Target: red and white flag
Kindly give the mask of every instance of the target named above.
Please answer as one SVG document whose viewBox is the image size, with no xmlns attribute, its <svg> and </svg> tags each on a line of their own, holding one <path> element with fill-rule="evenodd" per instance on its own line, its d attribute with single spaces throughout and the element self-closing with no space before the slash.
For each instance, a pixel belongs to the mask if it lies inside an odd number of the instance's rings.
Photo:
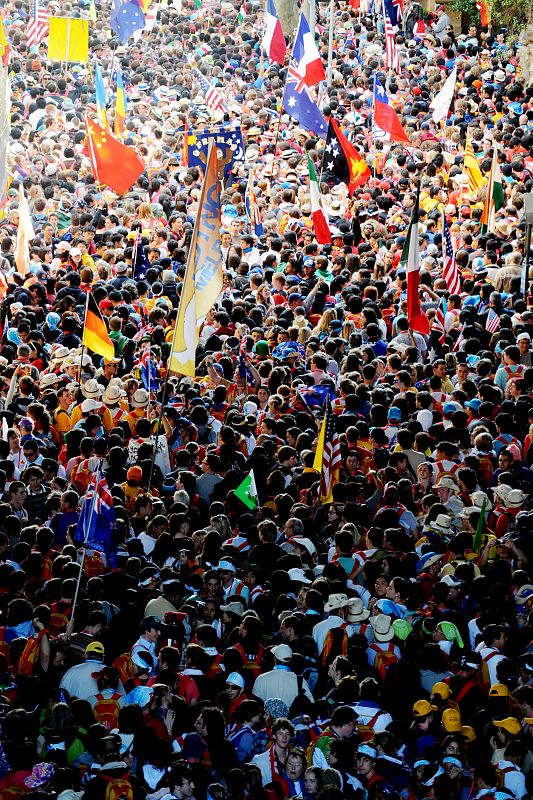
<svg viewBox="0 0 533 800">
<path fill-rule="evenodd" d="M 267 0 L 265 15 L 265 23 L 266 27 L 262 43 L 262 47 L 268 58 L 273 63 L 284 64 L 287 47 L 281 24 L 277 12 L 274 0 Z"/>
<path fill-rule="evenodd" d="M 33 0 L 30 7 L 30 13 L 27 26 L 27 47 L 37 46 L 45 39 L 48 34 L 49 29 L 48 14 L 45 8 L 40 4 L 40 0 Z"/>
<path fill-rule="evenodd" d="M 485 327 L 487 331 L 492 334 L 496 332 L 500 327 L 500 318 L 498 314 L 491 308 L 489 308 L 486 320 L 486 324 Z"/>
<path fill-rule="evenodd" d="M 420 262 L 419 251 L 419 192 L 416 199 L 400 263 L 406 267 L 407 275 L 407 313 L 410 329 L 426 335 L 430 333 L 429 319 L 421 307 L 419 292 Z"/>
<path fill-rule="evenodd" d="M 389 15 L 384 0 L 383 3 L 383 13 L 385 29 L 386 59 L 386 65 L 387 69 L 391 69 L 397 72 L 400 72 L 399 55 L 395 40 L 395 33 L 392 21 Z"/>
<path fill-rule="evenodd" d="M 446 282 L 450 294 L 456 294 L 460 292 L 461 286 L 461 276 L 456 261 L 455 254 L 449 228 L 443 211 L 443 219 L 442 223 L 443 227 L 442 235 L 443 257 L 443 277 Z"/>
</svg>

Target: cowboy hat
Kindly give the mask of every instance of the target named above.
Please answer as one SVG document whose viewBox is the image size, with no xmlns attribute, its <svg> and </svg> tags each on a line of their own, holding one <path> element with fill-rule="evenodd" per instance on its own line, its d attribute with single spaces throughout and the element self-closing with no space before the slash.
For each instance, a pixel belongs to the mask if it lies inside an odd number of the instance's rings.
<svg viewBox="0 0 533 800">
<path fill-rule="evenodd" d="M 376 641 L 381 642 L 388 642 L 394 638 L 394 631 L 392 627 L 392 620 L 390 616 L 382 614 L 379 614 L 372 618 L 371 623 Z"/>
<path fill-rule="evenodd" d="M 99 397 L 100 398 L 105 388 L 94 379 L 88 379 L 82 387 L 82 393 L 85 398 L 90 399 L 94 399 Z"/>
<path fill-rule="evenodd" d="M 354 598 L 349 601 L 348 607 L 347 622 L 353 623 L 366 620 L 370 615 L 370 611 L 364 608 L 362 600 L 359 598 Z"/>
<path fill-rule="evenodd" d="M 336 593 L 330 595 L 328 600 L 323 609 L 328 613 L 334 610 L 337 610 L 345 607 L 349 605 L 351 601 L 346 594 L 342 593 Z"/>
</svg>

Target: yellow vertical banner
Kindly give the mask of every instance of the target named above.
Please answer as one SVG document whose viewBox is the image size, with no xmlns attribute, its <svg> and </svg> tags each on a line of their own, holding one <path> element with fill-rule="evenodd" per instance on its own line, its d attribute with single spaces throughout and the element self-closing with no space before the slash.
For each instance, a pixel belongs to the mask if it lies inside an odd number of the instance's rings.
<svg viewBox="0 0 533 800">
<path fill-rule="evenodd" d="M 79 62 L 84 63 L 88 62 L 88 43 L 89 23 L 88 19 L 82 19 L 58 17 L 49 17 L 49 40 L 47 57 L 51 60 L 69 62 Z"/>
</svg>

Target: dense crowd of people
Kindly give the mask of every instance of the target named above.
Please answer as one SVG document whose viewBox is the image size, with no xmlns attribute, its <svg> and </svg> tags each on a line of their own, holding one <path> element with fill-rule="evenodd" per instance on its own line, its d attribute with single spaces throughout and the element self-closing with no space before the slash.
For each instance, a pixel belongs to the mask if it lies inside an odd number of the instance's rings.
<svg viewBox="0 0 533 800">
<path fill-rule="evenodd" d="M 0 800 L 25 796 L 63 800 L 424 800 L 525 800 L 533 795 L 533 551 L 532 542 L 533 310 L 522 277 L 528 261 L 524 197 L 533 187 L 533 92 L 521 76 L 518 43 L 506 29 L 453 26 L 444 6 L 428 16 L 415 1 L 406 3 L 396 35 L 398 70 L 387 70 L 383 20 L 376 4 L 335 2 L 332 86 L 318 91 L 324 119 L 335 118 L 371 169 L 371 177 L 352 194 L 322 160 L 325 142 L 296 123 L 280 105 L 288 65 L 269 64 L 261 52 L 264 12 L 257 2 L 160 3 L 153 27 L 121 46 L 109 30 L 109 9 L 98 6 L 90 27 L 90 64 L 56 64 L 46 59 L 46 42 L 27 47 L 29 3 L 7 0 L 0 9 L 9 46 L 11 114 L 8 154 L 10 181 L 0 215 L 0 400 Z M 222 291 L 201 325 L 194 379 L 168 373 L 169 356 L 203 179 L 202 167 L 190 164 L 183 140 L 213 127 L 244 134 L 244 156 L 226 164 L 221 194 Z M 95 116 L 94 61 L 104 74 L 113 123 L 112 71 L 121 68 L 128 98 L 123 141 L 142 157 L 147 171 L 120 197 L 94 179 L 85 140 L 85 114 Z M 419 192 L 420 303 L 432 326 L 428 336 L 411 329 L 407 313 L 407 274 L 402 252 Z M 377 136 L 372 121 L 372 86 L 377 75 L 410 138 L 410 147 Z M 107 359 L 81 345 L 89 291 L 106 323 L 115 353 Z M 331 496 L 324 498 L 316 453 L 324 413 L 333 417 L 328 434 L 340 457 Z M 20 182 L 25 188 L 34 229 L 28 274 L 16 267 Z M 306 156 L 315 163 L 333 243 L 316 243 Z M 489 230 L 480 224 L 496 148 L 505 198 Z M 112 550 L 83 544 L 88 505 L 102 519 L 112 511 Z M 429 106 L 454 68 L 458 79 L 448 117 L 436 125 Z M 461 286 L 451 293 L 444 275 L 443 216 L 449 229 Z M 317 45 L 326 64 L 330 4 L 317 4 Z M 224 97 L 227 109 L 212 113 L 198 80 L 198 69 Z M 247 215 L 245 200 L 250 174 L 263 231 Z M 481 178 L 475 187 L 464 164 L 467 138 Z M 70 3 L 49 2 L 49 13 L 78 15 Z M 257 495 L 239 491 L 252 474 Z M 147 258 L 139 275 L 139 247 Z"/>
</svg>

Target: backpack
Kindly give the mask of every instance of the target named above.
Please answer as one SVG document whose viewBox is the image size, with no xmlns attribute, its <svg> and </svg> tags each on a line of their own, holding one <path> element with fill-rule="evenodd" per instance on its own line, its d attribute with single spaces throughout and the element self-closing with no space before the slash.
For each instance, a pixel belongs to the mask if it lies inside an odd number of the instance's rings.
<svg viewBox="0 0 533 800">
<path fill-rule="evenodd" d="M 97 551 L 85 555 L 83 566 L 83 570 L 88 580 L 89 578 L 101 576 L 105 571 L 105 569 L 102 557 Z"/>
<path fill-rule="evenodd" d="M 113 667 L 117 669 L 120 675 L 120 679 L 123 685 L 129 680 L 133 677 L 132 665 L 131 656 L 129 652 L 127 652 L 117 657 L 113 663 Z"/>
<path fill-rule="evenodd" d="M 481 670 L 481 681 L 482 687 L 487 693 L 490 689 L 491 683 L 490 673 L 488 663 L 493 657 L 500 655 L 499 651 L 493 651 L 482 661 Z"/>
<path fill-rule="evenodd" d="M 50 632 L 53 636 L 57 636 L 59 633 L 63 632 L 67 625 L 72 611 L 72 607 L 68 607 L 61 611 L 59 609 L 59 604 L 56 602 L 51 605 Z"/>
<path fill-rule="evenodd" d="M 122 695 L 116 691 L 111 697 L 107 698 L 101 693 L 95 695 L 97 701 L 93 709 L 93 713 L 96 721 L 104 726 L 108 732 L 117 727 L 120 708 L 118 701 Z"/>
<path fill-rule="evenodd" d="M 388 668 L 392 665 L 398 663 L 398 658 L 395 653 L 393 644 L 389 644 L 386 650 L 381 649 L 375 644 L 371 644 L 370 648 L 375 654 L 374 667 L 377 671 L 382 681 L 385 680 Z"/>
<path fill-rule="evenodd" d="M 75 471 L 73 470 L 71 474 L 71 481 L 82 494 L 85 494 L 87 490 L 93 473 L 91 469 L 89 469 L 89 459 L 83 459 L 78 465 Z"/>
<path fill-rule="evenodd" d="M 100 773 L 97 775 L 108 783 L 105 791 L 104 800 L 133 800 L 133 790 L 131 784 L 127 778 L 128 773 L 120 777 L 115 777 Z"/>
<path fill-rule="evenodd" d="M 357 723 L 356 721 L 356 730 L 361 738 L 362 741 L 365 742 L 369 741 L 373 738 L 374 732 L 374 726 L 382 712 L 381 710 L 378 710 L 376 714 L 365 724 Z"/>
<path fill-rule="evenodd" d="M 321 656 L 321 662 L 323 669 L 326 669 L 338 655 L 346 656 L 348 651 L 348 636 L 346 632 L 347 623 L 343 623 L 341 626 L 332 628 L 327 632 L 322 649 Z"/>
<path fill-rule="evenodd" d="M 39 656 L 40 648 L 40 642 L 46 631 L 42 631 L 35 637 L 29 638 L 19 658 L 18 665 L 18 674 L 30 677 L 32 675 Z"/>
<path fill-rule="evenodd" d="M 250 659 L 249 655 L 245 651 L 242 644 L 238 643 L 235 647 L 239 652 L 243 661 L 243 668 L 250 672 L 255 677 L 262 673 L 261 664 L 264 653 L 264 646 L 260 644 L 257 653 Z"/>
<path fill-rule="evenodd" d="M 498 768 L 496 765 L 495 769 L 496 781 L 496 785 L 497 789 L 507 791 L 504 784 L 506 775 L 513 772 L 521 772 L 515 767 L 510 767 Z"/>
</svg>

